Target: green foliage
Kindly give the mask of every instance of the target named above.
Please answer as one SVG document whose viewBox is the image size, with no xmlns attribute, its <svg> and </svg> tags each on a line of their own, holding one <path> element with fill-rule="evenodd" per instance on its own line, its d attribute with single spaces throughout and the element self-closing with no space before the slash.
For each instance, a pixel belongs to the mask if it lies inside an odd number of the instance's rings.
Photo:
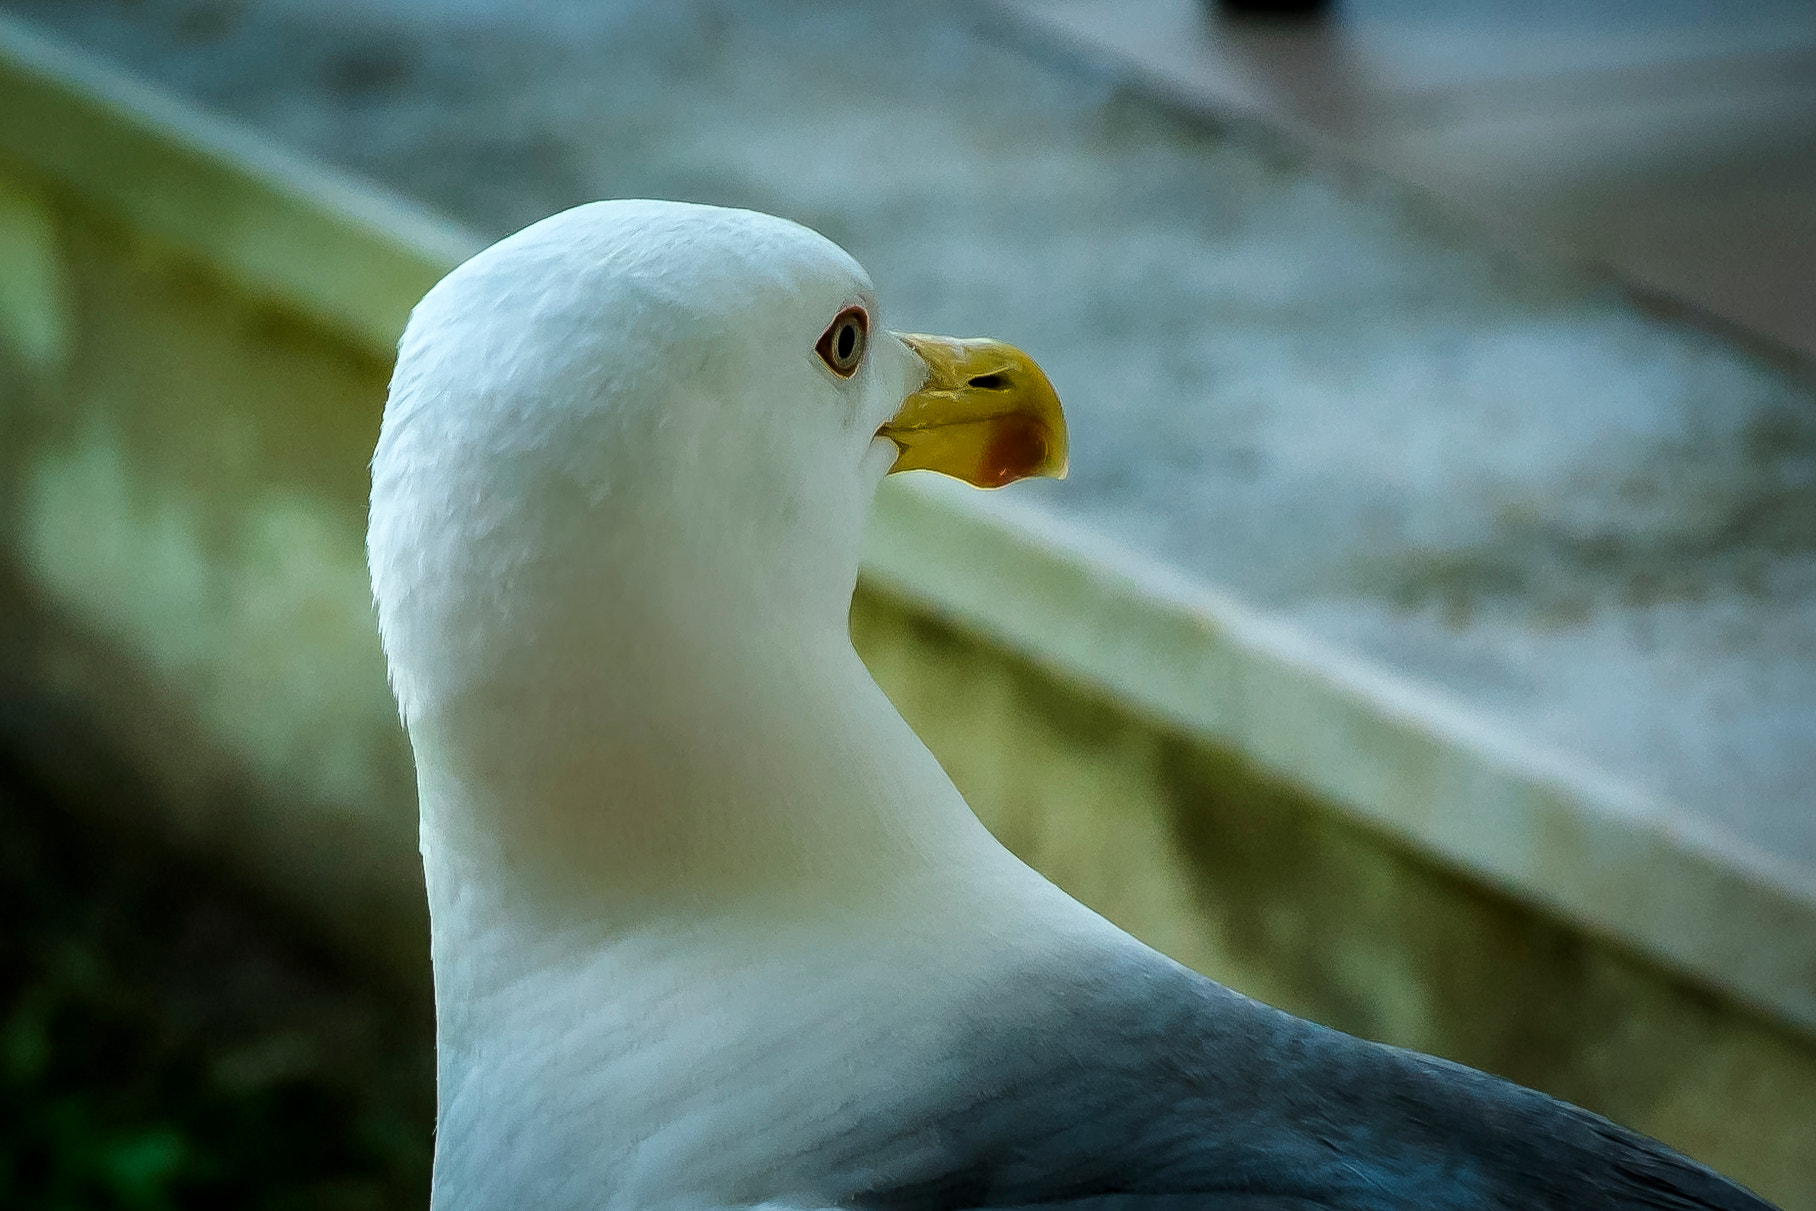
<svg viewBox="0 0 1816 1211">
<path fill-rule="evenodd" d="M 215 1206 L 253 1209 L 422 1207 L 426 1202 L 433 1105 L 432 1033 L 424 997 L 371 987 L 290 936 L 278 917 L 217 878 L 153 844 L 88 826 L 0 769 L 0 1066 L 0 1205 L 11 1208 L 147 1211 Z"/>
</svg>

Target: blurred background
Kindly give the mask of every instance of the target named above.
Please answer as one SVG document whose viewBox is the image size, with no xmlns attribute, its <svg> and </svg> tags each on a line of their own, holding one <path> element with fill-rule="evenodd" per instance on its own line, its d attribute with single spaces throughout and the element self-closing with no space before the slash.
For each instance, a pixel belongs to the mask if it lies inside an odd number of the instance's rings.
<svg viewBox="0 0 1816 1211">
<path fill-rule="evenodd" d="M 1073 477 L 949 504 L 945 547 L 924 556 L 901 536 L 918 496 L 885 497 L 852 628 L 871 669 L 999 836 L 1070 891 L 1178 959 L 1296 1013 L 1510 1075 L 1662 1137 L 1790 1207 L 1816 1208 L 1816 11 L 1806 0 L 1348 0 L 1285 14 L 1189 0 L 1013 0 L 928 5 L 501 0 L 0 0 L 0 1085 L 0 1204 L 24 1207 L 405 1207 L 425 1204 L 433 1108 L 433 1049 L 409 756 L 383 681 L 361 558 L 365 474 L 394 342 L 411 301 L 465 253 L 546 214 L 596 197 L 655 196 L 752 207 L 798 219 L 845 245 L 874 275 L 891 327 L 999 335 L 1043 361 L 1073 418 Z"/>
</svg>

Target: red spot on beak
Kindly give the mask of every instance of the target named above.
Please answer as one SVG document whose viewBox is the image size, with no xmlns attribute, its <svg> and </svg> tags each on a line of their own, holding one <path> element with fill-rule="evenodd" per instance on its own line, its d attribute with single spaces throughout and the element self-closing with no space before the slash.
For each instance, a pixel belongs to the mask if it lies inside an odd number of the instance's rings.
<svg viewBox="0 0 1816 1211">
<path fill-rule="evenodd" d="M 1047 460 L 1049 453 L 1049 441 L 1045 426 L 1039 421 L 1029 416 L 1012 414 L 996 419 L 991 437 L 981 460 L 976 484 L 983 487 L 999 487 L 1034 474 Z"/>
</svg>

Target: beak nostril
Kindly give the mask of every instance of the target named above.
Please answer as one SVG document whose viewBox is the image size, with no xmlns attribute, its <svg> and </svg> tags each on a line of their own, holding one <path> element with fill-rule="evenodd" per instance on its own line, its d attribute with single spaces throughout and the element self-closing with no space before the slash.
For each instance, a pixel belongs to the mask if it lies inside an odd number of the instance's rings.
<svg viewBox="0 0 1816 1211">
<path fill-rule="evenodd" d="M 990 373 L 971 378 L 968 382 L 968 386 L 984 390 L 1003 390 L 1009 388 L 1010 382 L 1006 375 L 995 373 Z"/>
</svg>

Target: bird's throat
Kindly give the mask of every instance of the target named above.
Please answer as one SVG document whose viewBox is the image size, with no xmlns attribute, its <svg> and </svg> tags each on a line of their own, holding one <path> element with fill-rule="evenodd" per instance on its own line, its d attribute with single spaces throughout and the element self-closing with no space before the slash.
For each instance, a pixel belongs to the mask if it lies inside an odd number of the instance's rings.
<svg viewBox="0 0 1816 1211">
<path fill-rule="evenodd" d="M 966 864 L 965 854 L 994 845 L 938 765 L 876 686 L 842 634 L 823 642 L 744 652 L 738 659 L 663 661 L 660 651 L 624 652 L 590 667 L 538 671 L 535 696 L 506 684 L 482 686 L 440 715 L 411 721 L 419 770 L 424 853 L 432 894 L 475 903 L 476 891 L 498 900 L 493 911 L 560 924 L 634 922 L 674 911 L 741 913 L 757 908 L 847 911 L 924 873 Z"/>
</svg>

